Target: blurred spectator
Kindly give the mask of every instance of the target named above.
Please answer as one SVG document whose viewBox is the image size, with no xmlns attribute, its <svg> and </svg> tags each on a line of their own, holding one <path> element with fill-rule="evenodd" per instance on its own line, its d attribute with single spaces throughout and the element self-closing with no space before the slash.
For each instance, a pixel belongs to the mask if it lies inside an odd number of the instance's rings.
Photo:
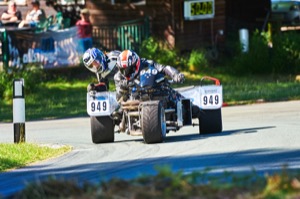
<svg viewBox="0 0 300 199">
<path fill-rule="evenodd" d="M 17 11 L 17 6 L 15 2 L 13 1 L 9 1 L 7 10 L 4 11 L 1 16 L 1 20 L 2 24 L 15 24 L 17 25 L 22 19 L 22 15 L 20 11 L 18 9 Z"/>
<path fill-rule="evenodd" d="M 79 46 L 79 52 L 84 52 L 89 48 L 91 48 L 93 44 L 92 37 L 92 31 L 93 27 L 90 21 L 90 14 L 88 9 L 85 8 L 81 10 L 80 15 L 81 19 L 76 22 L 77 30 L 78 28 Z"/>
<path fill-rule="evenodd" d="M 40 4 L 39 0 L 32 0 L 31 5 L 32 3 L 32 10 L 27 13 L 25 20 L 22 21 L 19 25 L 19 27 L 29 26 L 30 27 L 35 27 L 39 24 L 38 23 L 42 22 L 46 20 L 46 16 L 44 10 L 40 8 Z"/>
</svg>

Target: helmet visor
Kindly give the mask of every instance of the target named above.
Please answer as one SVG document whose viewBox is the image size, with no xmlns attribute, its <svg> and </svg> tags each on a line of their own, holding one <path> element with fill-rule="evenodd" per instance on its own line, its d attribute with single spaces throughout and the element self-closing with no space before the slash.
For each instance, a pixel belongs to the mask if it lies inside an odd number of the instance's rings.
<svg viewBox="0 0 300 199">
<path fill-rule="evenodd" d="M 121 74 L 126 77 L 129 78 L 132 74 L 134 72 L 133 68 L 135 68 L 131 65 L 132 66 L 129 66 L 125 68 L 121 67 L 120 70 Z"/>
<path fill-rule="evenodd" d="M 94 71 L 103 72 L 103 68 L 101 64 L 98 60 L 94 60 L 88 67 L 87 65 L 88 68 L 94 70 Z"/>
</svg>

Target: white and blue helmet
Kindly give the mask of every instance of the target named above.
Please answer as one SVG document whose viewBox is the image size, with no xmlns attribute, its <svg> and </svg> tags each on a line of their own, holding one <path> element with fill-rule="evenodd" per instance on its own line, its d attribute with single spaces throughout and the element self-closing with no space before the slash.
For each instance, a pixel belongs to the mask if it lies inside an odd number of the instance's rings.
<svg viewBox="0 0 300 199">
<path fill-rule="evenodd" d="M 108 66 L 107 67 L 107 62 L 105 54 L 103 52 L 96 48 L 89 48 L 83 55 L 83 62 L 86 68 L 92 72 L 97 73 L 102 73 L 107 70 Z"/>
</svg>

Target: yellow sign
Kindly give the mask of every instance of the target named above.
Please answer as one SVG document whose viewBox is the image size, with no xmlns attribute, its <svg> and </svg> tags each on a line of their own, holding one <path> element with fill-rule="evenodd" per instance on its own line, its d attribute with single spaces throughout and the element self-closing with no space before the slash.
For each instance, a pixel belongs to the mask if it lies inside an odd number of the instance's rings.
<svg viewBox="0 0 300 199">
<path fill-rule="evenodd" d="M 213 14 L 213 2 L 211 1 L 207 1 L 209 2 L 197 2 L 191 3 L 191 16 L 200 15 L 204 15 Z"/>
<path fill-rule="evenodd" d="M 185 1 L 184 4 L 184 16 L 186 20 L 191 20 L 204 19 L 213 18 L 214 16 L 214 0 L 192 0 L 188 1 Z"/>
</svg>

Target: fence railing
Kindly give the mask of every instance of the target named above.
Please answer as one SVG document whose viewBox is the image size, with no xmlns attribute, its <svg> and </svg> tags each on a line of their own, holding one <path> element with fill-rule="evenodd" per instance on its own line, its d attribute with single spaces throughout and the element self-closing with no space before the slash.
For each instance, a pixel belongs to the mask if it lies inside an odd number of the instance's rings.
<svg viewBox="0 0 300 199">
<path fill-rule="evenodd" d="M 109 51 L 110 50 L 118 50 L 131 49 L 139 52 L 141 44 L 143 40 L 149 37 L 149 21 L 147 17 L 142 19 L 127 21 L 121 23 L 116 25 L 108 25 L 94 26 L 93 31 L 93 41 L 95 46 L 103 50 Z"/>
<path fill-rule="evenodd" d="M 1 60 L 2 64 L 0 64 L 0 71 L 4 70 L 3 69 L 8 67 L 9 59 L 9 52 L 8 54 L 9 50 L 8 45 L 7 39 L 8 41 L 7 34 L 7 33 L 5 29 L 0 29 L 0 42 L 1 40 L 0 45 L 1 45 L 0 50 L 1 51 L 0 54 L 0 62 Z"/>
</svg>

